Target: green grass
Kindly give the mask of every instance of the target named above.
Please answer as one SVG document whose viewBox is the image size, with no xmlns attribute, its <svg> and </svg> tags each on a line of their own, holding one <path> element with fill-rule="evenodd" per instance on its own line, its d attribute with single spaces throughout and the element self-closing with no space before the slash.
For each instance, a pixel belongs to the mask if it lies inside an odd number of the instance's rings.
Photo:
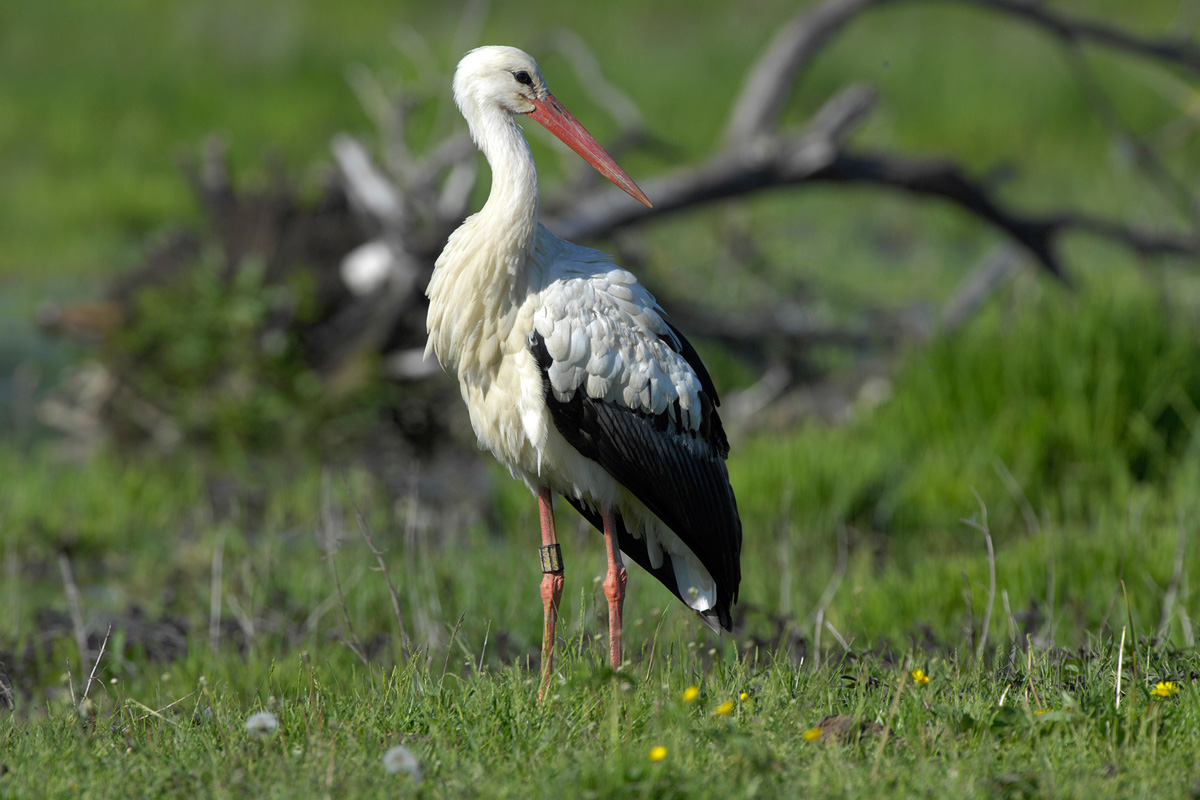
<svg viewBox="0 0 1200 800">
<path fill-rule="evenodd" d="M 1177 547 L 1198 516 L 1193 488 L 1200 460 L 1185 435 L 1192 422 L 1147 414 L 1161 395 L 1196 398 L 1195 337 L 1159 297 L 1129 284 L 1068 296 L 1056 290 L 985 317 L 900 370 L 891 400 L 841 429 L 816 428 L 739 443 L 730 463 L 746 529 L 741 627 L 735 637 L 712 635 L 664 591 L 634 570 L 626 610 L 629 665 L 614 680 L 605 666 L 602 542 L 567 509 L 558 520 L 568 562 L 557 671 L 547 708 L 535 705 L 541 613 L 532 550 L 537 520 L 529 494 L 497 471 L 494 516 L 471 517 L 406 498 L 394 503 L 370 474 L 348 464 L 347 476 L 398 590 L 404 628 L 419 646 L 414 659 L 402 650 L 386 584 L 360 535 L 341 473 L 310 458 L 234 463 L 111 454 L 71 467 L 40 448 L 2 458 L 0 664 L 15 687 L 17 708 L 0 722 L 5 766 L 0 796 L 84 792 L 96 797 L 193 791 L 216 795 L 380 795 L 413 790 L 381 765 L 385 750 L 402 743 L 421 759 L 427 796 L 548 796 L 568 786 L 586 796 L 770 796 L 800 792 L 1011 796 L 1176 793 L 1192 785 L 1198 733 L 1190 540 L 1177 576 Z M 92 662 L 78 657 L 60 565 L 64 555 L 72 566 L 94 652 L 113 623 L 86 719 L 74 710 Z M 856 740 L 807 741 L 801 734 L 834 713 L 881 726 Z M 996 552 L 994 598 L 982 533 L 959 518 L 983 519 L 972 486 L 981 494 Z M 266 707 L 278 715 L 280 730 L 262 741 L 243 731 L 247 716 Z M 1043 408 L 1059 425 L 1026 425 L 1012 444 L 1002 437 L 1029 408 Z M 1030 457 L 1009 459 L 1012 488 L 992 467 L 1008 443 Z M 1044 467 L 1046 453 L 1092 465 L 1076 471 Z M 1158 421 L 1164 446 L 1143 457 L 1145 435 Z M 1160 680 L 1184 687 L 1173 699 L 1148 694 Z M 1122 707 L 1116 710 L 1118 642 L 1123 634 Z M 1125 425 L 1096 423 L 1103 408 L 1121 410 Z M 905 676 L 918 666 L 933 678 L 922 688 Z M 692 683 L 704 690 L 695 706 L 680 699 Z M 990 620 L 981 661 L 974 656 L 986 615 Z M 845 564 L 836 564 L 839 536 L 849 545 Z M 1029 338 L 1039 347 L 999 347 Z"/>
<path fill-rule="evenodd" d="M 1026 503 L 1053 521 L 1091 519 L 1096 508 L 1124 507 L 1140 482 L 1186 483 L 1190 475 L 1179 463 L 1193 464 L 1197 452 L 1195 399 L 1200 397 L 1200 343 L 1193 334 L 1192 312 L 1125 277 L 1072 295 L 1043 283 L 1019 282 L 1014 291 L 967 328 L 913 351 L 889 387 L 892 397 L 877 408 L 862 402 L 851 430 L 830 430 L 814 423 L 806 434 L 780 443 L 756 442 L 747 479 L 770 487 L 763 498 L 786 496 L 785 487 L 796 487 L 785 510 L 793 519 L 820 508 L 830 521 L 846 521 L 896 535 L 938 534 L 973 507 L 972 488 L 988 499 L 995 519 L 1012 522 Z"/>
<path fill-rule="evenodd" d="M 534 676 L 516 667 L 477 668 L 478 651 L 457 643 L 380 675 L 318 658 L 248 659 L 229 675 L 197 675 L 191 663 L 151 681 L 102 683 L 91 688 L 96 702 L 83 717 L 73 711 L 67 689 L 47 705 L 45 720 L 33 726 L 10 718 L 0 724 L 6 771 L 0 781 L 2 796 L 203 796 L 508 797 L 765 797 L 807 794 L 853 797 L 880 790 L 892 795 L 1028 797 L 1178 796 L 1193 784 L 1200 712 L 1194 687 L 1168 699 L 1151 695 L 1151 683 L 1197 667 L 1195 657 L 1146 653 L 1150 671 L 1133 672 L 1126 653 L 1122 708 L 1116 709 L 1116 645 L 1105 638 L 1084 655 L 1040 654 L 985 668 L 965 656 L 900 655 L 893 666 L 872 658 L 801 671 L 784 659 L 769 664 L 720 660 L 707 667 L 690 642 L 659 635 L 653 652 L 616 679 L 609 679 L 594 647 L 579 654 L 571 641 L 544 708 L 537 705 Z M 384 771 L 382 755 L 398 743 L 409 748 L 423 766 L 423 783 Z M 835 713 L 854 721 L 853 733 L 842 739 L 830 732 L 811 742 L 804 734 Z M 259 737 L 244 730 L 250 713 L 264 708 L 276 715 L 278 731 Z M 916 667 L 931 678 L 923 687 L 908 675 Z M 693 703 L 682 697 L 690 684 L 702 691 Z M 649 759 L 653 748 L 666 748 L 660 761 Z"/>
</svg>

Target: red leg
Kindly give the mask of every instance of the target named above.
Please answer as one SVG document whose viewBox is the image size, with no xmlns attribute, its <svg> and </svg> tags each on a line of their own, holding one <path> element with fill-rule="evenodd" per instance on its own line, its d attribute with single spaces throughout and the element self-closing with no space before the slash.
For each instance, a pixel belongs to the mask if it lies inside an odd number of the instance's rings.
<svg viewBox="0 0 1200 800">
<path fill-rule="evenodd" d="M 553 649 L 555 641 L 557 618 L 564 582 L 564 574 L 561 561 L 561 553 L 558 547 L 553 515 L 552 496 L 548 487 L 539 491 L 538 497 L 543 547 L 541 551 L 544 575 L 541 584 L 541 592 L 544 608 L 544 625 L 542 651 L 542 672 L 539 693 L 539 702 L 543 701 L 553 668 Z"/>
<path fill-rule="evenodd" d="M 609 608 L 609 624 L 610 658 L 613 669 L 618 669 L 622 662 L 622 642 L 623 610 L 627 573 L 618 544 L 615 523 L 611 509 L 603 508 L 602 517 L 608 564 L 608 569 L 603 585 Z"/>
</svg>

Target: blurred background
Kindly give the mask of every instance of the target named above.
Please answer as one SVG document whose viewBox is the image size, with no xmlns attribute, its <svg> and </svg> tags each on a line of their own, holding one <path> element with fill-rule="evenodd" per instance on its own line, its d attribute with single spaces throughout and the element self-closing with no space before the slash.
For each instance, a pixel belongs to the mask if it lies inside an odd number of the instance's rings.
<svg viewBox="0 0 1200 800">
<path fill-rule="evenodd" d="M 792 658 L 909 642 L 944 648 L 976 644 L 990 584 L 983 528 L 994 542 L 999 599 L 990 642 L 1072 644 L 1109 631 L 1122 577 L 1143 630 L 1181 646 L 1195 643 L 1187 578 L 1194 556 L 1200 377 L 1196 267 L 1200 244 L 1200 63 L 1193 42 L 1200 4 L 1189 0 L 1044 2 L 612 2 L 577 8 L 536 0 L 482 3 L 123 0 L 106 2 L 9 0 L 0 9 L 0 681 L 21 695 L 53 690 L 64 658 L 91 660 L 104 636 L 132 681 L 166 661 L 186 672 L 218 674 L 226 654 L 250 660 L 319 647 L 328 661 L 400 658 L 403 642 L 443 646 L 458 622 L 467 641 L 491 637 L 488 657 L 505 663 L 537 656 L 534 500 L 474 447 L 454 382 L 418 358 L 424 343 L 423 283 L 447 233 L 482 202 L 490 179 L 450 99 L 449 79 L 460 54 L 479 44 L 512 44 L 533 53 L 556 94 L 657 202 L 661 179 L 734 164 L 733 176 L 635 221 L 591 216 L 587 202 L 609 191 L 539 130 L 530 129 L 550 228 L 614 253 L 652 289 L 713 370 L 735 446 L 729 467 L 746 528 L 742 599 L 735 636 L 712 640 L 650 580 L 631 580 L 629 618 L 650 628 L 659 615 L 694 639 L 728 651 L 781 646 Z M 600 541 L 566 511 L 570 637 L 603 632 Z M 399 619 L 360 528 L 359 511 L 398 589 Z"/>
</svg>

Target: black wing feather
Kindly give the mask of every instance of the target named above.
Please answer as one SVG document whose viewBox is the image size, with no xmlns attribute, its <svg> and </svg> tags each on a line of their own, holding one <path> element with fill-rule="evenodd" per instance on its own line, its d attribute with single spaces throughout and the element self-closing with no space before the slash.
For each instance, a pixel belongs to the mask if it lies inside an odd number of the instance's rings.
<svg viewBox="0 0 1200 800">
<path fill-rule="evenodd" d="M 677 534 L 711 574 L 717 586 L 716 614 L 723 628 L 731 628 L 730 606 L 736 600 L 740 583 L 741 524 L 724 460 L 728 453 L 728 441 L 715 408 L 717 400 L 712 381 L 691 345 L 672 327 L 679 345 L 676 349 L 695 372 L 701 384 L 701 425 L 699 431 L 685 429 L 666 414 L 652 415 L 588 396 L 582 386 L 565 402 L 555 398 L 547 373 L 551 362 L 543 337 L 535 331 L 530 337 L 530 349 L 542 375 L 545 399 L 557 429 L 574 448 L 599 464 Z M 669 563 L 656 570 L 651 568 L 645 542 L 630 535 L 621 521 L 619 528 L 621 549 L 679 596 L 679 590 Z M 599 514 L 571 501 L 598 528 L 602 528 Z"/>
</svg>

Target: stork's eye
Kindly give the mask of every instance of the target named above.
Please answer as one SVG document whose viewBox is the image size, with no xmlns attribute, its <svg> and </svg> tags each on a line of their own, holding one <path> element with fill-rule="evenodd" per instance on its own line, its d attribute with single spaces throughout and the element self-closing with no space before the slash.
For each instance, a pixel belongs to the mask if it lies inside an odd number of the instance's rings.
<svg viewBox="0 0 1200 800">
<path fill-rule="evenodd" d="M 529 86 L 533 83 L 532 79 L 528 72 L 523 70 L 512 73 L 518 83 Z"/>
</svg>

